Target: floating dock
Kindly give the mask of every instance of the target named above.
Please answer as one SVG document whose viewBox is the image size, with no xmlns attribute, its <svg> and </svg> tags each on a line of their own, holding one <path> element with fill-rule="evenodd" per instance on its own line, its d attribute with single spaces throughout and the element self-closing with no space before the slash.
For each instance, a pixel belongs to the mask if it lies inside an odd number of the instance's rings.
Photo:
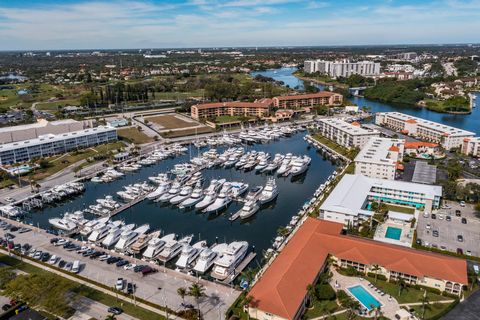
<svg viewBox="0 0 480 320">
<path fill-rule="evenodd" d="M 146 197 L 148 193 L 146 194 L 141 196 L 127 203 L 112 211 L 109 215 L 111 217 L 112 217 L 126 210 L 143 201 Z"/>
</svg>

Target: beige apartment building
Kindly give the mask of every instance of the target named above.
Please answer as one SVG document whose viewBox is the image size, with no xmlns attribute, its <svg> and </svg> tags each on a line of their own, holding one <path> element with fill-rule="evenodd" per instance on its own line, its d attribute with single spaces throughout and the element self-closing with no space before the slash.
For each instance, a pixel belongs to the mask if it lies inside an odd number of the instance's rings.
<svg viewBox="0 0 480 320">
<path fill-rule="evenodd" d="M 48 134 L 60 134 L 82 130 L 85 128 L 84 123 L 71 119 L 59 120 L 50 122 L 44 119 L 40 119 L 37 123 L 8 127 L 0 128 L 0 144 L 8 143 L 38 138 L 40 136 Z"/>
<path fill-rule="evenodd" d="M 361 148 L 373 137 L 379 137 L 379 132 L 375 130 L 368 130 L 361 127 L 359 123 L 355 122 L 351 123 L 335 118 L 327 118 L 318 120 L 317 124 L 317 128 L 320 134 L 325 137 L 346 148 Z"/>
<path fill-rule="evenodd" d="M 223 116 L 233 116 L 260 117 L 268 116 L 271 110 L 272 104 L 271 99 L 266 99 L 258 102 L 227 102 L 209 103 L 193 105 L 191 108 L 191 117 L 196 120 L 212 118 Z"/>
</svg>

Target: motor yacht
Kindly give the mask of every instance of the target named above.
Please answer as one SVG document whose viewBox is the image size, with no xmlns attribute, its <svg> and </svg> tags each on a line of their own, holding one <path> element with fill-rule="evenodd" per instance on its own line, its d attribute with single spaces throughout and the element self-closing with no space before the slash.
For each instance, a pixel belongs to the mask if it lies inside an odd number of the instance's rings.
<svg viewBox="0 0 480 320">
<path fill-rule="evenodd" d="M 266 184 L 258 198 L 259 203 L 261 204 L 265 204 L 271 201 L 272 201 L 278 196 L 279 192 L 274 178 L 268 179 L 268 180 Z"/>
<path fill-rule="evenodd" d="M 213 203 L 216 199 L 218 190 L 221 188 L 226 181 L 225 179 L 217 180 L 213 179 L 208 187 L 205 192 L 205 197 L 195 205 L 195 209 L 200 210 L 204 209 Z"/>
<path fill-rule="evenodd" d="M 70 232 L 76 229 L 77 228 L 77 224 L 65 218 L 51 218 L 50 220 L 49 218 L 49 223 L 54 227 L 61 230 L 65 231 Z"/>
<path fill-rule="evenodd" d="M 201 201 L 204 197 L 203 189 L 199 186 L 197 186 L 192 192 L 189 198 L 186 199 L 182 201 L 179 205 L 180 208 L 189 208 L 195 205 Z"/>
<path fill-rule="evenodd" d="M 172 185 L 168 191 L 154 201 L 158 202 L 168 202 L 180 192 L 182 187 L 180 183 L 177 181 L 175 181 Z"/>
<path fill-rule="evenodd" d="M 98 199 L 95 201 L 103 207 L 111 210 L 118 208 L 121 205 L 116 201 L 114 200 L 112 196 L 108 195 L 110 196 L 107 196 L 103 199 Z"/>
<path fill-rule="evenodd" d="M 147 232 L 150 228 L 149 224 L 145 224 L 133 230 L 127 230 L 123 232 L 122 233 L 118 242 L 114 245 L 115 250 L 120 251 L 122 252 L 127 250 L 137 239 L 139 236 Z"/>
<path fill-rule="evenodd" d="M 199 257 L 194 266 L 193 270 L 201 274 L 206 272 L 213 266 L 214 262 L 217 257 L 222 255 L 224 250 L 228 247 L 228 244 L 224 243 L 214 245 L 212 248 L 205 248 L 200 251 Z"/>
<path fill-rule="evenodd" d="M 235 198 L 240 196 L 246 192 L 248 190 L 249 184 L 241 182 L 231 182 L 231 187 L 230 192 L 231 196 Z"/>
<path fill-rule="evenodd" d="M 263 189 L 263 186 L 255 186 L 249 191 L 245 199 L 248 201 L 249 200 L 256 200 L 260 195 Z"/>
<path fill-rule="evenodd" d="M 171 204 L 176 205 L 190 197 L 191 194 L 193 190 L 194 189 L 190 186 L 183 186 L 179 193 L 169 200 Z"/>
<path fill-rule="evenodd" d="M 130 247 L 128 250 L 129 253 L 134 254 L 138 254 L 144 249 L 148 246 L 149 240 L 154 239 L 159 237 L 161 233 L 160 231 L 154 231 L 156 232 L 140 234 L 137 239 Z"/>
<path fill-rule="evenodd" d="M 171 185 L 169 181 L 165 181 L 165 182 L 160 183 L 158 187 L 153 191 L 147 195 L 147 197 L 149 200 L 153 200 L 161 196 L 166 192 L 169 190 Z"/>
<path fill-rule="evenodd" d="M 257 203 L 257 201 L 252 199 L 245 202 L 244 206 L 240 209 L 239 214 L 240 212 L 239 217 L 242 219 L 246 219 L 254 215 L 259 210 L 259 206 Z"/>
<path fill-rule="evenodd" d="M 113 246 L 119 241 L 120 237 L 123 232 L 133 230 L 135 226 L 135 224 L 129 224 L 122 227 L 114 227 L 110 229 L 107 236 L 103 239 L 102 244 L 103 246 L 107 248 L 111 248 Z"/>
<path fill-rule="evenodd" d="M 80 235 L 85 236 L 87 236 L 92 232 L 94 227 L 99 224 L 105 224 L 109 221 L 110 217 L 103 217 L 103 218 L 91 220 L 85 224 L 81 230 L 80 231 Z"/>
<path fill-rule="evenodd" d="M 244 258 L 247 253 L 248 249 L 248 242 L 244 241 L 237 241 L 229 244 L 227 248 L 223 251 L 223 255 L 216 259 L 214 263 L 214 267 L 211 274 L 215 279 L 223 280 L 230 276 L 238 265 L 239 265 Z"/>
<path fill-rule="evenodd" d="M 220 192 L 218 196 L 213 203 L 206 207 L 203 211 L 205 213 L 216 213 L 225 208 L 229 206 L 232 201 L 231 197 L 230 197 L 224 192 Z"/>
<path fill-rule="evenodd" d="M 166 235 L 164 237 L 160 238 L 153 238 L 149 240 L 147 248 L 143 253 L 143 257 L 147 259 L 155 259 L 160 253 L 163 249 L 166 244 L 167 243 L 175 241 L 176 237 L 177 236 L 174 233 Z"/>
<path fill-rule="evenodd" d="M 305 156 L 297 158 L 296 160 L 292 162 L 292 165 L 290 169 L 290 174 L 292 174 L 292 176 L 296 176 L 301 174 L 305 172 L 310 164 L 311 160 L 311 158 L 305 155 Z"/>
<path fill-rule="evenodd" d="M 207 247 L 207 245 L 206 241 L 201 241 L 196 243 L 192 246 L 188 245 L 184 245 L 181 252 L 180 256 L 175 265 L 179 268 L 184 269 L 188 267 L 193 263 L 200 253 L 202 249 Z"/>
<path fill-rule="evenodd" d="M 165 244 L 164 249 L 159 253 L 158 258 L 159 260 L 165 263 L 169 261 L 179 255 L 184 245 L 189 245 L 192 239 L 193 239 L 193 235 L 190 235 L 183 238 L 178 241 L 174 240 L 169 241 Z"/>
<path fill-rule="evenodd" d="M 89 242 L 96 242 L 100 241 L 107 236 L 110 229 L 112 228 L 121 226 L 124 223 L 121 221 L 114 221 L 110 223 L 100 224 L 96 225 L 93 230 L 89 236 L 88 239 Z"/>
</svg>

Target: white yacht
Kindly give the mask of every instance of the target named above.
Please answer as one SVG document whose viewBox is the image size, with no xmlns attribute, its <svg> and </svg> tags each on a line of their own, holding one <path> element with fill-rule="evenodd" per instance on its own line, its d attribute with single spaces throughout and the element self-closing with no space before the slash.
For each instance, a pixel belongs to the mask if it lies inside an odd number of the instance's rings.
<svg viewBox="0 0 480 320">
<path fill-rule="evenodd" d="M 178 204 L 183 201 L 190 197 L 191 194 L 193 189 L 191 186 L 184 186 L 177 195 L 173 197 L 170 199 L 170 203 L 174 205 Z"/>
<path fill-rule="evenodd" d="M 220 192 L 218 196 L 213 203 L 206 207 L 203 211 L 205 213 L 216 213 L 221 210 L 227 207 L 232 201 L 232 199 L 224 192 Z"/>
<path fill-rule="evenodd" d="M 221 244 L 217 244 L 211 248 L 205 248 L 200 252 L 199 257 L 193 269 L 195 271 L 202 274 L 206 272 L 213 266 L 214 262 L 217 257 L 222 255 L 224 250 L 228 248 L 228 244 L 223 243 Z"/>
<path fill-rule="evenodd" d="M 243 194 L 248 190 L 249 184 L 241 182 L 231 182 L 231 186 L 230 193 L 234 198 L 241 196 Z"/>
<path fill-rule="evenodd" d="M 242 219 L 246 219 L 254 215 L 259 210 L 259 206 L 257 203 L 257 201 L 252 199 L 253 200 L 250 200 L 246 201 L 244 205 L 240 211 L 239 217 Z"/>
<path fill-rule="evenodd" d="M 111 218 L 107 217 L 103 217 L 103 218 L 91 220 L 85 224 L 80 232 L 80 235 L 84 236 L 88 236 L 93 230 L 94 227 L 99 224 L 106 224 L 109 220 Z"/>
<path fill-rule="evenodd" d="M 177 181 L 175 181 L 172 185 L 168 191 L 158 198 L 157 197 L 156 201 L 161 202 L 169 202 L 169 200 L 176 196 L 181 190 L 181 184 Z"/>
<path fill-rule="evenodd" d="M 181 202 L 179 206 L 181 208 L 189 208 L 195 205 L 201 201 L 204 197 L 203 189 L 199 186 L 197 186 L 192 192 L 189 198 L 186 199 Z"/>
<path fill-rule="evenodd" d="M 97 199 L 96 202 L 106 209 L 108 209 L 112 210 L 117 208 L 121 206 L 120 205 L 117 201 L 114 200 L 112 196 L 108 195 L 103 199 Z"/>
<path fill-rule="evenodd" d="M 290 169 L 292 157 L 293 155 L 290 153 L 288 153 L 283 160 L 277 171 L 278 176 L 279 175 L 282 175 L 289 171 Z"/>
<path fill-rule="evenodd" d="M 77 228 L 77 224 L 65 218 L 51 218 L 50 220 L 49 218 L 49 223 L 54 227 L 61 230 L 65 231 L 70 232 L 76 229 Z"/>
<path fill-rule="evenodd" d="M 170 242 L 175 241 L 176 235 L 173 233 L 165 236 L 161 238 L 153 238 L 149 240 L 147 248 L 143 253 L 143 257 L 147 259 L 152 259 L 156 258 L 158 254 L 162 251 L 166 243 Z"/>
<path fill-rule="evenodd" d="M 193 239 L 193 235 L 190 235 L 183 238 L 178 241 L 174 240 L 169 241 L 165 244 L 164 249 L 159 253 L 158 258 L 159 260 L 165 263 L 169 261 L 179 255 L 184 245 L 189 245 L 192 239 Z"/>
<path fill-rule="evenodd" d="M 215 260 L 213 269 L 211 274 L 215 279 L 223 280 L 230 276 L 238 265 L 239 265 L 244 258 L 248 250 L 248 242 L 244 241 L 237 241 L 229 244 L 227 248 L 224 251 L 222 256 Z"/>
<path fill-rule="evenodd" d="M 188 245 L 184 245 L 180 256 L 175 265 L 179 268 L 184 269 L 188 267 L 193 263 L 200 253 L 201 250 L 207 246 L 207 245 L 206 241 L 201 241 L 196 243 L 192 246 Z"/>
<path fill-rule="evenodd" d="M 119 241 L 115 244 L 115 250 L 122 251 L 124 251 L 128 249 L 130 245 L 132 245 L 136 240 L 139 236 L 147 232 L 150 228 L 149 224 L 145 224 L 133 230 L 127 230 L 121 233 Z"/>
<path fill-rule="evenodd" d="M 267 182 L 262 192 L 258 198 L 259 203 L 261 204 L 265 204 L 273 200 L 278 196 L 279 192 L 274 178 L 270 178 Z"/>
<path fill-rule="evenodd" d="M 161 196 L 166 192 L 169 190 L 171 185 L 169 181 L 165 181 L 165 182 L 160 183 L 158 187 L 153 191 L 147 195 L 147 197 L 149 200 L 153 200 Z"/>
<path fill-rule="evenodd" d="M 218 180 L 214 179 L 212 179 L 210 184 L 207 188 L 205 192 L 205 197 L 195 205 L 195 209 L 200 210 L 204 209 L 210 205 L 215 201 L 217 194 L 218 191 L 226 181 L 225 179 Z"/>
<path fill-rule="evenodd" d="M 135 224 L 129 224 L 122 227 L 115 227 L 110 229 L 108 234 L 102 242 L 103 247 L 109 248 L 116 244 L 119 240 L 122 233 L 126 231 L 132 230 L 135 226 Z"/>
<path fill-rule="evenodd" d="M 118 227 L 123 224 L 122 221 L 116 221 L 110 223 L 102 224 L 98 224 L 98 225 L 94 227 L 94 229 L 90 235 L 89 234 L 88 241 L 91 242 L 97 242 L 101 240 L 107 236 L 110 229 L 116 227 Z"/>
<path fill-rule="evenodd" d="M 310 164 L 311 160 L 311 158 L 307 156 L 297 158 L 294 162 L 293 160 L 292 165 L 290 169 L 290 173 L 293 176 L 299 175 L 305 172 Z"/>
</svg>

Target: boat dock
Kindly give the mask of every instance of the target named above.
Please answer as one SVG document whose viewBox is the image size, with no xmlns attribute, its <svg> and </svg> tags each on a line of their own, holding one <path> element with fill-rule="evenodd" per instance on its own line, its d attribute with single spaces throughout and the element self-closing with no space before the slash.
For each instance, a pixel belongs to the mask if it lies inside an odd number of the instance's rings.
<svg viewBox="0 0 480 320">
<path fill-rule="evenodd" d="M 148 193 L 137 198 L 130 202 L 125 204 L 114 210 L 108 215 L 111 217 L 112 217 L 130 208 L 139 203 L 145 199 Z"/>
<path fill-rule="evenodd" d="M 229 221 L 234 221 L 239 218 L 241 211 L 242 210 L 239 210 L 233 214 L 229 217 Z"/>
<path fill-rule="evenodd" d="M 237 266 L 232 274 L 225 279 L 220 281 L 219 282 L 227 285 L 234 281 L 236 277 L 240 275 L 242 272 L 256 256 L 257 254 L 254 252 L 250 252 L 244 260 Z"/>
</svg>

